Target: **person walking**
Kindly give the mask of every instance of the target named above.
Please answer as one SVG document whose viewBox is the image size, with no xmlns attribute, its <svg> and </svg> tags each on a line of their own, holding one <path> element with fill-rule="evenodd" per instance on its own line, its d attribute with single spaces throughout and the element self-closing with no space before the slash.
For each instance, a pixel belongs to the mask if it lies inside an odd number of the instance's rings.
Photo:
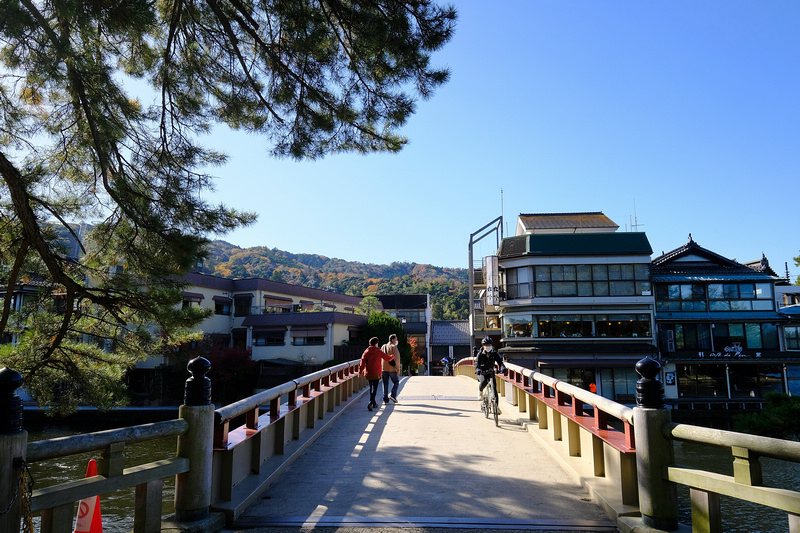
<svg viewBox="0 0 800 533">
<path fill-rule="evenodd" d="M 359 368 L 359 374 L 365 376 L 369 383 L 370 395 L 368 410 L 372 411 L 373 407 L 377 408 L 379 406 L 376 400 L 376 396 L 382 373 L 382 361 L 389 361 L 392 357 L 386 354 L 378 348 L 379 339 L 373 336 L 369 341 L 370 346 L 363 352 Z"/>
<path fill-rule="evenodd" d="M 381 351 L 393 357 L 388 361 L 384 360 L 382 369 L 383 397 L 384 404 L 388 404 L 390 398 L 394 403 L 398 403 L 397 396 L 399 381 L 399 375 L 402 375 L 402 367 L 400 354 L 398 346 L 397 334 L 391 334 L 388 342 L 381 347 Z M 388 386 L 390 379 L 393 383 L 390 395 Z"/>
</svg>

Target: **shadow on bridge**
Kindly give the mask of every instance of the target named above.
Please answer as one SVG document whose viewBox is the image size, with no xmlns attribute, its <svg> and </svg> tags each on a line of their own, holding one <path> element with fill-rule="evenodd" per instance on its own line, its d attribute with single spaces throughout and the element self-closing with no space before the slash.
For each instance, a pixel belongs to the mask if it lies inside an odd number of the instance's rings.
<svg viewBox="0 0 800 533">
<path fill-rule="evenodd" d="M 590 501 L 586 493 L 517 422 L 502 416 L 499 429 L 480 412 L 475 381 L 462 377 L 423 377 L 405 378 L 401 384 L 398 404 L 389 403 L 372 412 L 367 411 L 367 393 L 354 397 L 347 411 L 299 457 L 285 473 L 234 524 L 234 528 L 293 526 L 375 526 L 392 527 L 466 525 L 485 528 L 517 528 L 547 525 L 586 531 L 617 531 L 601 508 Z"/>
</svg>

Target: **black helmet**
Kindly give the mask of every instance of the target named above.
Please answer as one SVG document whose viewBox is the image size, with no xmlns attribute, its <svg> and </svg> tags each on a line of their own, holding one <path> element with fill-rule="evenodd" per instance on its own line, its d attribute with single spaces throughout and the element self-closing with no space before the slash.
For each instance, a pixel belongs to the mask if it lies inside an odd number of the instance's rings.
<svg viewBox="0 0 800 533">
<path fill-rule="evenodd" d="M 483 338 L 481 342 L 482 345 L 492 345 L 493 343 L 492 339 L 489 337 L 487 336 Z"/>
</svg>

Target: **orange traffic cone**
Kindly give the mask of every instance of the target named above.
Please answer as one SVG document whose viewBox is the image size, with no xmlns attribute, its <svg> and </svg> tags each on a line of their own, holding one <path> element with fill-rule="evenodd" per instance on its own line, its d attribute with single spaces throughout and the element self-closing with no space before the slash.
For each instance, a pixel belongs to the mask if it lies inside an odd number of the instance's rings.
<svg viewBox="0 0 800 533">
<path fill-rule="evenodd" d="M 102 533 L 103 529 L 99 496 L 95 496 L 80 500 L 74 533 Z M 87 466 L 86 477 L 88 478 L 97 475 L 97 465 L 95 460 L 91 459 Z"/>
</svg>

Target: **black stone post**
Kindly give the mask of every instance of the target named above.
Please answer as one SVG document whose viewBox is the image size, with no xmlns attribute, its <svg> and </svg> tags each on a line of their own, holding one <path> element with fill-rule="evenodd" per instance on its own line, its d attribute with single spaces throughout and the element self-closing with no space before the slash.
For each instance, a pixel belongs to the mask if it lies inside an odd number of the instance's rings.
<svg viewBox="0 0 800 533">
<path fill-rule="evenodd" d="M 5 367 L 0 370 L 0 434 L 14 434 L 22 431 L 22 422 L 23 402 L 21 398 L 16 394 L 16 390 L 21 386 L 23 379 L 21 374 L 9 368 Z"/>
<path fill-rule="evenodd" d="M 184 405 L 191 406 L 198 406 L 209 405 L 211 402 L 211 380 L 206 375 L 211 367 L 210 362 L 201 356 L 193 359 L 187 364 L 187 368 L 191 375 L 185 382 L 185 390 Z"/>
<path fill-rule="evenodd" d="M 15 392 L 22 384 L 23 379 L 21 374 L 9 368 L 5 367 L 0 370 L 0 506 L 0 531 L 20 531 L 21 505 L 21 489 L 20 475 L 24 464 L 27 444 L 27 432 L 22 429 L 22 400 Z"/>
<path fill-rule="evenodd" d="M 657 378 L 661 366 L 659 362 L 649 357 L 645 357 L 636 363 L 635 370 L 641 377 L 636 384 L 636 400 L 639 407 L 659 409 L 664 408 L 664 388 L 662 383 Z"/>
</svg>

